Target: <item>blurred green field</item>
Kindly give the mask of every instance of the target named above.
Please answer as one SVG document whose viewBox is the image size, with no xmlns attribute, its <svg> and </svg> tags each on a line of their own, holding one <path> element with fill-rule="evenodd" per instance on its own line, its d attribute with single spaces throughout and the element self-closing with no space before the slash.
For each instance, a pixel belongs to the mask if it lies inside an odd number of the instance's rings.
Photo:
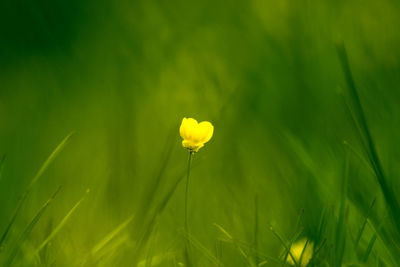
<svg viewBox="0 0 400 267">
<path fill-rule="evenodd" d="M 242 1 L 93 1 L 8 0 L 0 2 L 0 236 L 0 266 L 292 266 L 294 257 L 298 266 L 306 266 L 306 254 L 312 254 L 307 266 L 400 266 L 400 137 L 400 4 L 395 0 L 279 1 L 258 0 Z M 212 122 L 215 128 L 213 138 L 194 156 L 191 171 L 188 206 L 189 234 L 184 229 L 184 195 L 188 152 L 181 145 L 179 126 L 184 116 Z M 304 239 L 312 252 L 303 253 L 303 265 L 293 250 Z"/>
</svg>

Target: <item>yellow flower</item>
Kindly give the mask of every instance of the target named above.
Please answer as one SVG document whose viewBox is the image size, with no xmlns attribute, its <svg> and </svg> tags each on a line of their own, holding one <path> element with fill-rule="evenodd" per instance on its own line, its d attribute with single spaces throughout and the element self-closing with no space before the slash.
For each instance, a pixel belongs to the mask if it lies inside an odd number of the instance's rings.
<svg viewBox="0 0 400 267">
<path fill-rule="evenodd" d="M 313 243 L 312 243 L 305 238 L 300 240 L 292 245 L 290 251 L 297 263 L 300 263 L 300 267 L 301 266 L 307 266 L 312 257 L 313 249 Z M 287 255 L 287 262 L 292 265 L 295 265 L 291 255 Z M 300 258 L 302 254 L 301 262 L 300 262 Z"/>
<path fill-rule="evenodd" d="M 180 128 L 180 134 L 183 139 L 182 146 L 188 149 L 192 152 L 197 152 L 200 148 L 204 146 L 205 143 L 209 141 L 212 137 L 214 129 L 213 125 L 209 121 L 205 121 L 198 123 L 195 119 L 191 118 L 183 118 Z"/>
</svg>

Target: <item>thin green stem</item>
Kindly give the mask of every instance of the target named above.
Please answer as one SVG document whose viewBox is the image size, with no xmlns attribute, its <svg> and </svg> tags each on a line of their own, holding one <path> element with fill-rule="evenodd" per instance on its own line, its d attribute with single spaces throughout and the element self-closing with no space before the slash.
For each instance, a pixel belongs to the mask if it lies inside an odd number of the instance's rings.
<svg viewBox="0 0 400 267">
<path fill-rule="evenodd" d="M 185 226 L 185 233 L 188 234 L 189 234 L 188 221 L 188 198 L 189 186 L 190 172 L 191 166 L 192 156 L 194 152 L 193 151 L 189 151 L 189 153 L 187 169 L 186 185 L 185 192 L 185 222 L 184 220 Z"/>
<path fill-rule="evenodd" d="M 185 206 L 184 217 L 185 215 L 184 222 L 184 229 L 186 238 L 184 255 L 186 263 L 186 265 L 190 267 L 191 265 L 188 252 L 189 248 L 189 236 L 188 217 L 188 199 L 190 171 L 191 167 L 192 156 L 194 152 L 193 151 L 189 151 L 189 153 L 187 169 L 186 186 L 185 191 Z"/>
</svg>

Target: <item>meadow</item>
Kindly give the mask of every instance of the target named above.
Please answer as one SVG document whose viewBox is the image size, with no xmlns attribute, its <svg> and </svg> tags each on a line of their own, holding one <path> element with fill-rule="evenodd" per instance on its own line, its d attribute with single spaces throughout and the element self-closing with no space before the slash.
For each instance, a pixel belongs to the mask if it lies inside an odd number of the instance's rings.
<svg viewBox="0 0 400 267">
<path fill-rule="evenodd" d="M 78 1 L 80 0 L 0 1 L 0 266 L 139 266 L 252 266 L 330 266 L 400 266 L 400 31 L 400 4 L 393 0 L 322 0 L 179 1 L 152 0 Z M 213 137 L 188 161 L 189 151 L 181 145 L 180 126 L 184 117 L 211 122 L 214 127 Z M 188 166 L 191 174 L 185 199 Z"/>
</svg>

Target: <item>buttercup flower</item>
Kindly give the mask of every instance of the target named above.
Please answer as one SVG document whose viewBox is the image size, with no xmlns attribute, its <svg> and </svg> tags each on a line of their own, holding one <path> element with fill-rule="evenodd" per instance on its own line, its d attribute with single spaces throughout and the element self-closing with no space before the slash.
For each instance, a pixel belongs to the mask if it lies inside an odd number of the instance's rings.
<svg viewBox="0 0 400 267">
<path fill-rule="evenodd" d="M 182 146 L 188 149 L 192 152 L 197 152 L 200 148 L 204 146 L 205 143 L 209 141 L 212 137 L 214 129 L 213 125 L 209 121 L 205 121 L 198 123 L 195 119 L 191 118 L 183 118 L 180 128 L 180 134 L 183 139 Z"/>
<path fill-rule="evenodd" d="M 301 267 L 307 266 L 312 257 L 313 251 L 313 243 L 312 243 L 305 238 L 300 240 L 292 245 L 290 251 L 296 262 L 300 264 Z M 295 265 L 294 261 L 290 255 L 288 255 L 287 258 L 287 262 L 292 265 Z"/>
</svg>

